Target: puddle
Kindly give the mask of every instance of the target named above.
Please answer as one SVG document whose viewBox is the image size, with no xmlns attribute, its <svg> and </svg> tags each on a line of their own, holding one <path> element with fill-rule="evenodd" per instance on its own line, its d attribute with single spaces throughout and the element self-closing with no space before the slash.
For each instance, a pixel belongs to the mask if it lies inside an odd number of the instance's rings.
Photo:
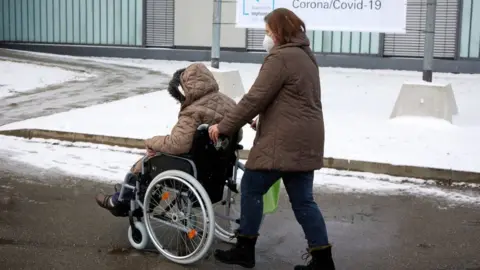
<svg viewBox="0 0 480 270">
<path fill-rule="evenodd" d="M 130 247 L 131 248 L 112 248 L 107 251 L 107 254 L 112 255 L 134 256 L 143 256 L 147 255 L 152 256 L 157 256 L 158 254 L 157 250 L 151 249 L 147 249 L 140 251 Z"/>
<path fill-rule="evenodd" d="M 134 249 L 120 248 L 111 248 L 113 249 L 109 249 L 107 253 L 113 255 L 123 255 L 128 254 Z"/>
<path fill-rule="evenodd" d="M 435 245 L 426 243 L 421 243 L 416 246 L 422 248 L 427 249 L 435 247 Z"/>
<path fill-rule="evenodd" d="M 15 244 L 15 241 L 11 239 L 8 239 L 0 238 L 0 245 L 11 245 Z"/>
</svg>

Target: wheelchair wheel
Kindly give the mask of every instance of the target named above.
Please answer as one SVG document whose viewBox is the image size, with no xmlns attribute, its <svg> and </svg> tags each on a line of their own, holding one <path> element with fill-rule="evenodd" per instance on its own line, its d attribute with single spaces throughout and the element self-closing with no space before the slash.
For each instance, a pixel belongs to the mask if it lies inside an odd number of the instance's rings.
<svg viewBox="0 0 480 270">
<path fill-rule="evenodd" d="M 241 186 L 241 178 L 243 174 L 244 168 L 243 164 L 239 162 L 238 167 L 240 173 L 237 172 L 237 189 L 239 193 L 232 192 L 227 186 L 225 186 L 223 200 L 213 205 L 214 210 L 217 216 L 215 219 L 215 234 L 217 238 L 224 242 L 232 244 L 236 242 L 235 236 L 235 232 L 239 227 L 240 214 Z M 262 217 L 262 223 L 263 223 L 265 216 L 264 214 Z M 220 215 L 224 216 L 223 219 Z"/>
<path fill-rule="evenodd" d="M 161 173 L 154 178 L 147 189 L 144 202 L 144 216 L 146 228 L 152 242 L 159 252 L 168 259 L 179 264 L 192 264 L 203 258 L 212 244 L 215 233 L 215 221 L 214 213 L 211 201 L 207 193 L 201 184 L 191 175 L 181 171 L 175 170 L 170 170 Z"/>
<path fill-rule="evenodd" d="M 142 250 L 145 249 L 149 242 L 149 236 L 146 229 L 145 225 L 141 222 L 137 221 L 133 223 L 135 224 L 133 229 L 130 225 L 128 231 L 128 239 L 132 247 L 138 250 Z"/>
</svg>

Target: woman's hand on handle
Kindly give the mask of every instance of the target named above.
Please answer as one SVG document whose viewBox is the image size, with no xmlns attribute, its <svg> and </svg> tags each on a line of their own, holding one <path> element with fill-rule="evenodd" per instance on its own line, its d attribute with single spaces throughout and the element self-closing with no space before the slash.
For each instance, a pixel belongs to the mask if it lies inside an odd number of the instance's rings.
<svg viewBox="0 0 480 270">
<path fill-rule="evenodd" d="M 219 134 L 218 125 L 216 124 L 209 127 L 209 136 L 211 140 L 215 143 L 217 143 L 219 136 Z"/>
</svg>

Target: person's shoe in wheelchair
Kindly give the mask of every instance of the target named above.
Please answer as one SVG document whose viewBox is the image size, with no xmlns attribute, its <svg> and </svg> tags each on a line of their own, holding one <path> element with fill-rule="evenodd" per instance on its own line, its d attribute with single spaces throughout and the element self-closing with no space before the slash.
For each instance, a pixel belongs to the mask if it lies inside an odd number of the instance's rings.
<svg viewBox="0 0 480 270">
<path fill-rule="evenodd" d="M 331 246 L 330 245 L 326 246 L 316 248 L 307 249 L 308 253 L 304 254 L 306 260 L 311 257 L 311 259 L 307 265 L 299 265 L 295 266 L 294 270 L 335 270 L 335 266 L 333 260 L 331 250 Z"/>
<path fill-rule="evenodd" d="M 236 235 L 237 241 L 234 247 L 229 250 L 215 250 L 214 257 L 219 261 L 226 264 L 237 265 L 247 268 L 253 268 L 255 265 L 255 247 L 258 236 L 250 236 L 242 235 L 237 232 Z"/>
<path fill-rule="evenodd" d="M 128 216 L 129 208 L 129 204 L 116 201 L 114 197 L 116 196 L 112 195 L 106 195 L 102 193 L 98 193 L 95 198 L 98 205 L 103 208 L 107 210 L 113 215 L 119 217 L 124 217 Z"/>
</svg>

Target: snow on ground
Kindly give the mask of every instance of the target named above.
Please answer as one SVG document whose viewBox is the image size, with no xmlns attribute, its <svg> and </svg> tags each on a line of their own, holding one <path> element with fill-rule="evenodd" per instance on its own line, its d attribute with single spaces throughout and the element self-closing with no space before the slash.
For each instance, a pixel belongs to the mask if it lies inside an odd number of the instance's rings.
<svg viewBox="0 0 480 270">
<path fill-rule="evenodd" d="M 65 173 L 110 183 L 121 182 L 132 164 L 140 158 L 143 151 L 111 146 L 82 143 L 74 143 L 52 140 L 35 139 L 27 140 L 19 138 L 0 136 L 0 153 L 14 160 L 31 164 L 39 168 L 47 170 L 59 170 Z M 382 195 L 412 195 L 444 200 L 450 205 L 463 204 L 469 204 L 480 205 L 480 197 L 477 190 L 466 191 L 440 188 L 435 186 L 433 181 L 393 177 L 384 175 L 346 172 L 328 169 L 324 169 L 316 172 L 315 177 L 316 188 L 324 192 L 369 194 Z"/>
<path fill-rule="evenodd" d="M 383 70 L 369 70 L 334 68 L 320 68 L 326 132 L 325 156 L 330 157 L 382 162 L 403 165 L 423 166 L 480 172 L 480 161 L 477 156 L 480 151 L 480 109 L 478 109 L 480 75 L 435 73 L 434 83 L 452 83 L 460 113 L 453 120 L 453 124 L 440 120 L 424 118 L 402 118 L 388 120 L 401 86 L 405 82 L 419 81 L 422 74 L 418 72 Z M 161 91 L 110 103 L 5 125 L 0 129 L 37 128 L 138 138 L 147 138 L 154 135 L 167 134 L 175 123 L 179 106 L 166 92 Z M 147 68 L 171 74 L 180 68 L 187 66 L 192 62 L 112 58 L 87 58 L 91 60 Z M 259 64 L 221 63 L 221 69 L 239 69 L 247 92 L 260 68 Z M 248 128 L 244 128 L 245 137 L 243 143 L 247 149 L 251 147 L 255 133 Z M 81 57 L 59 56 L 66 57 L 81 59 Z"/>
<path fill-rule="evenodd" d="M 83 80 L 92 76 L 88 74 L 84 74 L 54 67 L 50 67 L 30 64 L 6 61 L 0 60 L 0 98 L 3 98 L 17 94 L 26 92 L 45 87 L 76 80 Z"/>
<path fill-rule="evenodd" d="M 0 153 L 2 157 L 7 157 L 13 160 L 29 164 L 44 169 L 57 169 L 68 174 L 84 177 L 88 179 L 110 182 L 118 182 L 122 180 L 128 170 L 142 155 L 142 151 L 118 147 L 80 143 L 73 144 L 68 142 L 53 140 L 49 140 L 35 139 L 29 140 L 13 137 L 0 136 Z"/>
</svg>

